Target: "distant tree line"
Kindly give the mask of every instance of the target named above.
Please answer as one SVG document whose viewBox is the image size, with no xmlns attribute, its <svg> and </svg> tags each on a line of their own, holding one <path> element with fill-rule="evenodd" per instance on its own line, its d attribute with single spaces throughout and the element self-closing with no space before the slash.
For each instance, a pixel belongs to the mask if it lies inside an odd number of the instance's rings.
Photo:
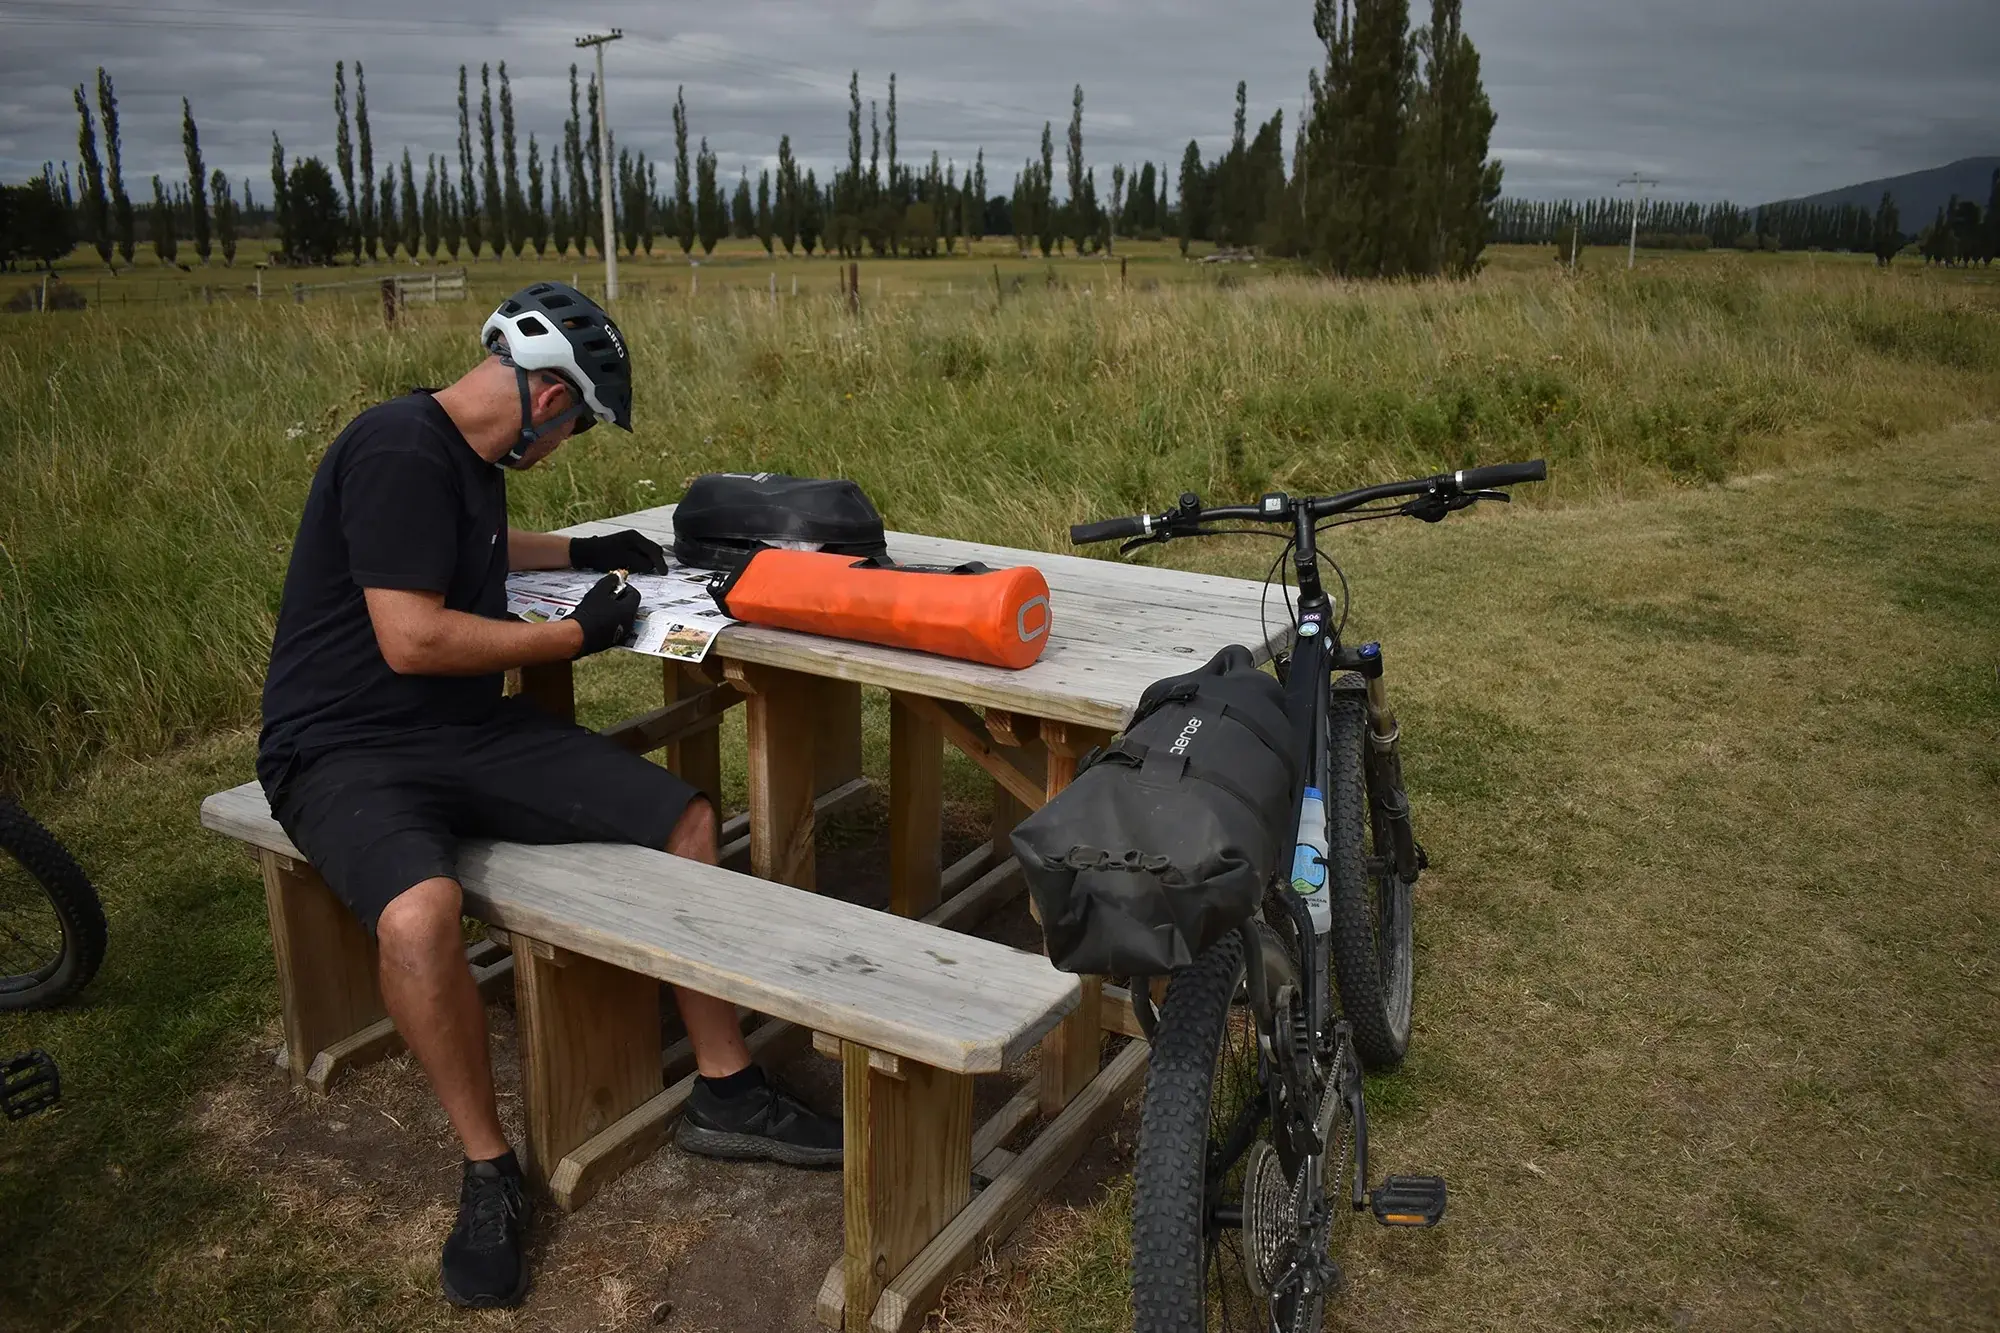
<svg viewBox="0 0 2000 1333">
<path fill-rule="evenodd" d="M 1872 254 L 1884 266 L 1912 243 L 1926 262 L 1942 264 L 1989 264 L 2000 257 L 2000 171 L 1995 171 L 1986 207 L 1954 196 L 1920 232 L 1906 232 L 1894 197 L 1886 191 L 1873 211 L 1851 204 L 1830 206 L 1788 202 L 1746 208 L 1729 202 L 1701 203 L 1649 200 L 1637 205 L 1637 244 L 1652 249 L 1822 250 Z M 1561 258 L 1573 242 L 1583 245 L 1623 245 L 1631 238 L 1635 203 L 1627 198 L 1558 201 L 1498 200 L 1493 209 L 1493 240 L 1506 244 L 1554 244 Z"/>
<path fill-rule="evenodd" d="M 936 256 L 992 234 L 1012 235 L 1025 253 L 1109 252 L 1119 236 L 1209 241 L 1299 258 L 1324 271 L 1361 276 L 1473 272 L 1487 239 L 1501 168 L 1486 157 L 1494 117 L 1480 83 L 1478 56 L 1459 26 L 1460 0 L 1433 0 L 1429 25 L 1411 31 L 1408 0 L 1315 0 L 1314 25 L 1327 53 L 1324 69 L 1310 76 L 1308 120 L 1295 131 L 1288 171 L 1282 112 L 1249 133 L 1245 87 L 1239 83 L 1231 147 L 1211 163 L 1191 141 L 1178 170 L 1178 204 L 1170 203 L 1167 165 L 1112 166 L 1104 189 L 1084 150 L 1084 88 L 1074 88 L 1059 198 L 1052 123 L 1006 195 L 990 194 L 983 148 L 964 169 L 953 160 L 904 162 L 900 152 L 896 75 L 889 75 L 885 107 L 869 100 L 865 162 L 859 71 L 850 74 L 846 161 L 822 184 L 780 137 L 775 166 L 726 186 L 706 138 L 692 142 L 684 94 L 672 107 L 674 161 L 666 190 L 645 152 L 600 151 L 598 87 L 571 65 L 569 117 L 546 151 L 533 133 L 521 152 L 507 65 L 480 66 L 476 116 L 467 66 L 459 67 L 457 152 L 425 155 L 421 178 L 409 148 L 377 165 L 363 66 L 335 62 L 333 161 L 290 155 L 272 134 L 268 213 L 219 173 L 205 171 L 192 106 L 182 101 L 186 179 L 151 178 L 150 200 L 133 201 L 123 177 L 116 101 L 108 75 L 99 69 L 95 109 L 80 86 L 78 176 L 53 168 L 7 195 L 8 257 L 46 263 L 83 239 L 111 269 L 134 263 L 139 212 L 158 262 L 180 265 L 183 239 L 197 262 L 232 262 L 247 227 L 270 227 L 277 261 L 295 264 L 536 256 L 602 253 L 604 194 L 611 191 L 618 249 L 635 256 L 670 238 L 686 255 L 710 253 L 725 236 L 757 240 L 767 252 Z"/>
</svg>

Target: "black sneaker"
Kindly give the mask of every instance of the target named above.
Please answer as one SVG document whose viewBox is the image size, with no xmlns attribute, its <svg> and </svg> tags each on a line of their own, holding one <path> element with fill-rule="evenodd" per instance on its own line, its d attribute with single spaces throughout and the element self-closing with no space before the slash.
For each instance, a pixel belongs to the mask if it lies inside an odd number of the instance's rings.
<svg viewBox="0 0 2000 1333">
<path fill-rule="evenodd" d="M 687 1152 L 710 1157 L 739 1160 L 768 1160 L 801 1167 L 828 1167 L 841 1165 L 843 1158 L 843 1131 L 839 1116 L 823 1116 L 768 1080 L 727 1100 L 716 1096 L 698 1080 L 677 1129 L 676 1143 Z"/>
<path fill-rule="evenodd" d="M 522 1244 L 530 1221 L 530 1209 L 519 1172 L 490 1161 L 464 1163 L 458 1219 L 442 1250 L 441 1281 L 446 1299 L 459 1308 L 499 1308 L 519 1306 L 529 1288 L 530 1274 Z"/>
</svg>

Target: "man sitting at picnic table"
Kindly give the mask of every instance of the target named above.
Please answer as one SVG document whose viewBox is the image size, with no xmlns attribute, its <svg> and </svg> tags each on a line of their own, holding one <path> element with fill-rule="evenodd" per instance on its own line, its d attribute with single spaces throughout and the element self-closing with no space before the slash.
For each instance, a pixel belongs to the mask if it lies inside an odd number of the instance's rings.
<svg viewBox="0 0 2000 1333">
<path fill-rule="evenodd" d="M 522 1244 L 529 1220 L 519 1167 L 496 1114 L 483 1005 L 464 954 L 455 849 L 465 837 L 536 843 L 611 841 L 645 845 L 711 864 L 717 860 L 717 817 L 709 801 L 673 773 L 583 728 L 502 696 L 505 670 L 576 659 L 618 644 L 634 626 L 640 596 L 610 571 L 564 620 L 529 624 L 506 615 L 507 571 L 561 568 L 662 572 L 662 548 L 637 531 L 574 539 L 507 527 L 506 470 L 529 468 L 599 420 L 630 431 L 631 369 L 623 336 L 599 306 L 571 287 L 545 281 L 504 301 L 481 329 L 486 357 L 447 389 L 416 391 L 362 412 L 329 448 L 311 485 L 285 581 L 264 695 L 258 774 L 279 824 L 378 943 L 380 992 L 399 1033 L 422 1066 L 465 1151 L 458 1221 L 442 1249 L 441 1278 L 445 1296 L 459 1306 L 512 1306 L 524 1298 L 530 1278 Z M 677 1134 L 683 1149 L 715 1156 L 828 1166 L 841 1161 L 841 1126 L 778 1089 L 751 1060 L 732 1003 L 675 988 L 700 1075 Z"/>
</svg>

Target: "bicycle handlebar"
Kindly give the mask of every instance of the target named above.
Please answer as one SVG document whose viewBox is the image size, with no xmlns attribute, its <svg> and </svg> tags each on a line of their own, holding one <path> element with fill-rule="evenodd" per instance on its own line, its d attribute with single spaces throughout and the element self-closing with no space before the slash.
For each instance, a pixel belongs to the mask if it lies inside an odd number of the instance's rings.
<svg viewBox="0 0 2000 1333">
<path fill-rule="evenodd" d="M 1142 537 L 1148 535 L 1149 521 L 1148 516 L 1135 515 L 1075 525 L 1070 528 L 1070 537 L 1073 544 L 1080 545 L 1106 541 Z"/>
<path fill-rule="evenodd" d="M 1447 508 L 1463 507 L 1481 490 L 1547 479 L 1546 461 L 1539 460 L 1493 465 L 1405 481 L 1379 484 L 1328 497 L 1305 500 L 1273 495 L 1260 504 L 1202 508 L 1194 495 L 1183 495 L 1180 507 L 1157 515 L 1140 514 L 1075 525 L 1070 530 L 1071 542 L 1080 545 L 1116 540 L 1151 539 L 1162 540 L 1175 535 L 1198 535 L 1200 523 L 1222 521 L 1294 522 L 1298 507 L 1304 505 L 1315 522 L 1378 500 L 1406 497 L 1432 497 L 1458 501 Z M 1440 506 L 1435 514 L 1418 515 L 1435 519 L 1449 510 Z"/>
<path fill-rule="evenodd" d="M 1501 464 L 1463 470 L 1452 475 L 1458 490 L 1472 491 L 1521 483 L 1545 481 L 1547 474 L 1546 461 L 1538 459 L 1527 462 Z"/>
</svg>

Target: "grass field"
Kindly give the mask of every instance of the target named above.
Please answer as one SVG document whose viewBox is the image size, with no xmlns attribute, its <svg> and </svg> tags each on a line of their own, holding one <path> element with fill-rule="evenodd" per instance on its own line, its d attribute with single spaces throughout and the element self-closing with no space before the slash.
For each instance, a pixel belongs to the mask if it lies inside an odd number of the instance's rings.
<svg viewBox="0 0 2000 1333">
<path fill-rule="evenodd" d="M 1409 735 L 1411 783 L 1436 868 L 1420 895 L 1418 1036 L 1408 1071 L 1370 1086 L 1382 1163 L 1451 1177 L 1454 1220 L 1425 1237 L 1366 1234 L 1335 1328 L 1990 1327 L 2000 1302 L 2000 936 L 1992 896 L 2000 854 L 2000 291 L 1974 276 L 1713 256 L 1559 278 L 1538 250 L 1468 286 L 1333 287 L 1275 275 L 1218 291 L 1211 270 L 1155 290 L 1044 286 L 840 309 L 830 293 L 771 304 L 749 291 L 637 295 L 619 314 L 640 359 L 640 433 L 628 442 L 599 431 L 514 488 L 517 522 L 546 526 L 672 499 L 687 476 L 724 465 L 855 476 L 898 526 L 1056 550 L 1068 521 L 1162 503 L 1185 486 L 1222 499 L 1546 454 L 1556 479 L 1528 504 L 1443 525 L 1363 528 L 1341 546 L 1361 632 L 1388 642 Z M 391 335 L 362 304 L 266 304 L 0 319 L 0 768 L 92 868 L 111 908 L 113 954 L 84 1006 L 0 1022 L 0 1052 L 41 1044 L 64 1065 L 69 1109 L 0 1132 L 0 1328 L 456 1327 L 430 1293 L 433 1238 L 364 1173 L 333 1196 L 243 1164 L 209 1113 L 217 1089 L 241 1080 L 276 1008 L 259 891 L 249 865 L 192 826 L 199 796 L 243 778 L 278 580 L 311 467 L 346 415 L 383 394 L 452 375 L 471 351 L 470 308 L 419 313 Z M 952 1329 L 1116 1329 L 1123 1308 L 1120 1190 L 1036 1217 L 1024 1258 L 954 1290 L 944 1321 Z M 584 671 L 586 715 L 604 720 L 644 705 L 644 665 L 625 660 Z M 1261 574 L 1257 547 L 1225 543 L 1170 552 L 1176 564 Z M 610 1311 L 531 1309 L 496 1326 L 614 1326 Z M 869 764 L 887 767 L 878 717 Z"/>
</svg>

